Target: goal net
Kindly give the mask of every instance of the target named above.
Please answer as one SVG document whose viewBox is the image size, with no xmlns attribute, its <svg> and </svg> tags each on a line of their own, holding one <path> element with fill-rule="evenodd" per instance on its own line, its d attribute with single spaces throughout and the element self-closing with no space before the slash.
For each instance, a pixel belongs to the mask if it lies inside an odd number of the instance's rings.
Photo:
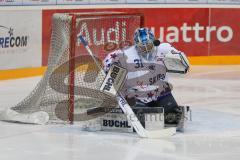
<svg viewBox="0 0 240 160">
<path fill-rule="evenodd" d="M 109 52 L 126 46 L 131 44 L 135 29 L 142 25 L 143 21 L 143 17 L 138 14 L 131 14 L 111 12 L 101 12 L 97 13 L 54 13 L 52 20 L 52 24 L 51 45 L 49 54 L 47 70 L 41 80 L 30 94 L 18 104 L 0 113 L 0 120 L 13 121 L 17 122 L 42 124 L 49 123 L 71 123 L 74 121 L 84 121 L 94 118 L 95 114 L 88 115 L 86 111 L 90 108 L 105 107 L 112 107 L 117 106 L 117 102 L 111 97 L 103 93 L 99 90 L 102 83 L 105 77 L 101 72 L 78 39 L 78 36 L 81 35 L 85 38 L 98 60 L 102 61 Z"/>
</svg>

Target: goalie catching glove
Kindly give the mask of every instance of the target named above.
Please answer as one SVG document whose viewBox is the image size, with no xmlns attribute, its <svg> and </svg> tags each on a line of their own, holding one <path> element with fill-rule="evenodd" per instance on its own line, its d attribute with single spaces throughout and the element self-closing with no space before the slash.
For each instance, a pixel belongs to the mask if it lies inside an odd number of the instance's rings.
<svg viewBox="0 0 240 160">
<path fill-rule="evenodd" d="M 176 50 L 172 50 L 170 51 L 166 54 L 164 59 L 164 63 L 167 69 L 167 72 L 177 73 L 181 73 L 184 74 L 188 72 L 189 71 L 189 67 L 190 65 L 188 60 L 185 54 L 182 52 Z"/>
</svg>

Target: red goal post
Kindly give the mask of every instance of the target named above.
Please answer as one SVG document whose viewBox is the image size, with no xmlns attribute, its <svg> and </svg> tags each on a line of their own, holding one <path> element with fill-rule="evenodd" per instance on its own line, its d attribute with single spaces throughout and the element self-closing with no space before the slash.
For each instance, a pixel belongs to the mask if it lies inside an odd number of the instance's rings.
<svg viewBox="0 0 240 160">
<path fill-rule="evenodd" d="M 76 43 L 71 43 L 71 47 L 70 51 L 71 53 L 69 59 L 79 54 L 87 54 L 85 49 L 80 45 L 76 45 L 78 40 L 76 35 L 80 34 L 84 36 L 87 41 L 88 41 L 89 45 L 98 58 L 101 60 L 110 52 L 115 49 L 118 49 L 119 45 L 127 42 L 132 42 L 134 32 L 136 28 L 144 25 L 144 18 L 142 14 L 138 14 L 134 13 L 130 14 L 129 13 L 113 12 L 99 12 L 95 13 L 71 13 L 68 15 L 72 16 L 72 28 L 71 41 Z M 73 71 L 69 73 L 70 84 L 69 93 L 69 121 L 72 122 L 74 121 L 74 85 L 75 87 L 74 81 L 75 77 L 74 75 L 74 70 L 75 62 L 73 58 L 73 61 L 69 61 L 69 65 L 70 71 Z M 99 40 L 95 37 L 100 37 L 100 40 Z M 107 46 L 110 45 L 110 50 Z"/>
</svg>

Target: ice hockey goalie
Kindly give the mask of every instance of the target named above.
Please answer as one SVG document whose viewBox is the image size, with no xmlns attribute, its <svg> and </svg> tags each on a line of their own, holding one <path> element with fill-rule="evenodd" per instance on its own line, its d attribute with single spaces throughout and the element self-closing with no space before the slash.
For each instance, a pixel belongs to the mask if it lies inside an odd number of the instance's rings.
<svg viewBox="0 0 240 160">
<path fill-rule="evenodd" d="M 137 110 L 141 108 L 152 107 L 160 107 L 164 108 L 164 119 L 165 127 L 172 126 L 176 126 L 178 131 L 182 131 L 184 127 L 184 122 L 186 107 L 180 106 L 178 105 L 171 92 L 172 90 L 172 85 L 168 81 L 167 72 L 186 74 L 189 69 L 189 63 L 186 55 L 182 52 L 176 49 L 168 43 L 160 43 L 155 37 L 152 31 L 148 28 L 139 28 L 135 31 L 134 38 L 134 45 L 128 47 L 123 49 L 116 50 L 108 54 L 104 60 L 104 69 L 107 73 L 113 64 L 120 66 L 126 69 L 128 73 L 127 74 L 126 81 L 121 89 L 121 93 L 123 94 L 130 105 Z"/>
</svg>

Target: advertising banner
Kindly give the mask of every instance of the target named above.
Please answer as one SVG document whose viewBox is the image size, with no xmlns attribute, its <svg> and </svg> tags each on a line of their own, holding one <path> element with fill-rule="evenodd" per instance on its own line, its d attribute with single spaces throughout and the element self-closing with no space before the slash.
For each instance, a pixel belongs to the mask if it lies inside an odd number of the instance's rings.
<svg viewBox="0 0 240 160">
<path fill-rule="evenodd" d="M 47 5 L 45 4 L 50 5 L 52 5 L 50 4 L 55 5 L 57 3 L 56 0 L 21 0 L 23 1 L 23 5 Z"/>
<path fill-rule="evenodd" d="M 41 66 L 41 62 L 42 52 L 41 48 L 42 40 L 42 34 L 41 30 L 42 28 L 42 24 L 41 11 L 34 10 L 24 11 L 10 10 L 8 11 L 0 11 L 0 70 L 33 67 L 37 67 Z"/>
<path fill-rule="evenodd" d="M 210 23 L 213 28 L 208 29 L 212 31 L 211 34 L 213 33 L 216 36 L 212 36 L 211 35 L 209 55 L 240 55 L 240 24 L 239 26 L 240 18 L 240 9 L 235 8 L 235 9 L 231 8 L 233 9 L 225 8 L 219 9 L 215 8 L 217 9 L 211 9 Z"/>
<path fill-rule="evenodd" d="M 145 26 L 151 28 L 154 32 L 156 37 L 162 42 L 167 42 L 171 44 L 179 50 L 183 51 L 189 56 L 201 56 L 224 55 L 240 55 L 240 26 L 235 22 L 240 22 L 240 9 L 210 8 L 135 8 L 127 9 L 97 9 L 77 10 L 73 10 L 78 12 L 107 11 L 117 11 L 129 13 L 143 13 L 145 21 Z M 49 27 L 51 24 L 51 16 L 56 11 L 52 10 L 44 10 L 43 13 L 43 36 L 45 40 L 43 43 L 43 65 L 46 65 L 47 61 L 51 31 Z M 58 12 L 69 12 L 69 10 L 58 10 Z"/>
<path fill-rule="evenodd" d="M 90 0 L 90 4 L 94 4 L 103 3 L 111 4 L 118 3 L 123 3 L 121 4 L 126 3 L 126 0 Z"/>
<path fill-rule="evenodd" d="M 145 21 L 145 25 L 150 28 L 154 31 L 156 37 L 162 42 L 166 42 L 170 43 L 175 47 L 180 50 L 185 52 L 189 56 L 203 56 L 208 55 L 208 42 L 206 38 L 206 26 L 209 26 L 209 19 L 208 21 L 209 13 L 209 9 L 205 8 L 162 8 L 157 9 L 144 9 Z M 201 32 L 200 29 L 198 29 L 201 28 Z"/>
<path fill-rule="evenodd" d="M 10 5 L 22 5 L 22 0 L 0 0 L 0 6 L 3 5 L 5 6 Z"/>
<path fill-rule="evenodd" d="M 89 4 L 89 0 L 57 0 L 57 4 Z"/>
<path fill-rule="evenodd" d="M 179 4 L 186 3 L 193 3 L 191 4 L 198 3 L 207 3 L 207 0 L 166 0 L 166 3 L 173 3 L 177 4 L 181 3 Z"/>
<path fill-rule="evenodd" d="M 152 3 L 165 3 L 166 0 L 126 0 L 127 3 L 149 3 L 147 4 Z"/>
<path fill-rule="evenodd" d="M 240 0 L 208 0 L 208 3 L 215 4 L 240 4 Z"/>
</svg>

